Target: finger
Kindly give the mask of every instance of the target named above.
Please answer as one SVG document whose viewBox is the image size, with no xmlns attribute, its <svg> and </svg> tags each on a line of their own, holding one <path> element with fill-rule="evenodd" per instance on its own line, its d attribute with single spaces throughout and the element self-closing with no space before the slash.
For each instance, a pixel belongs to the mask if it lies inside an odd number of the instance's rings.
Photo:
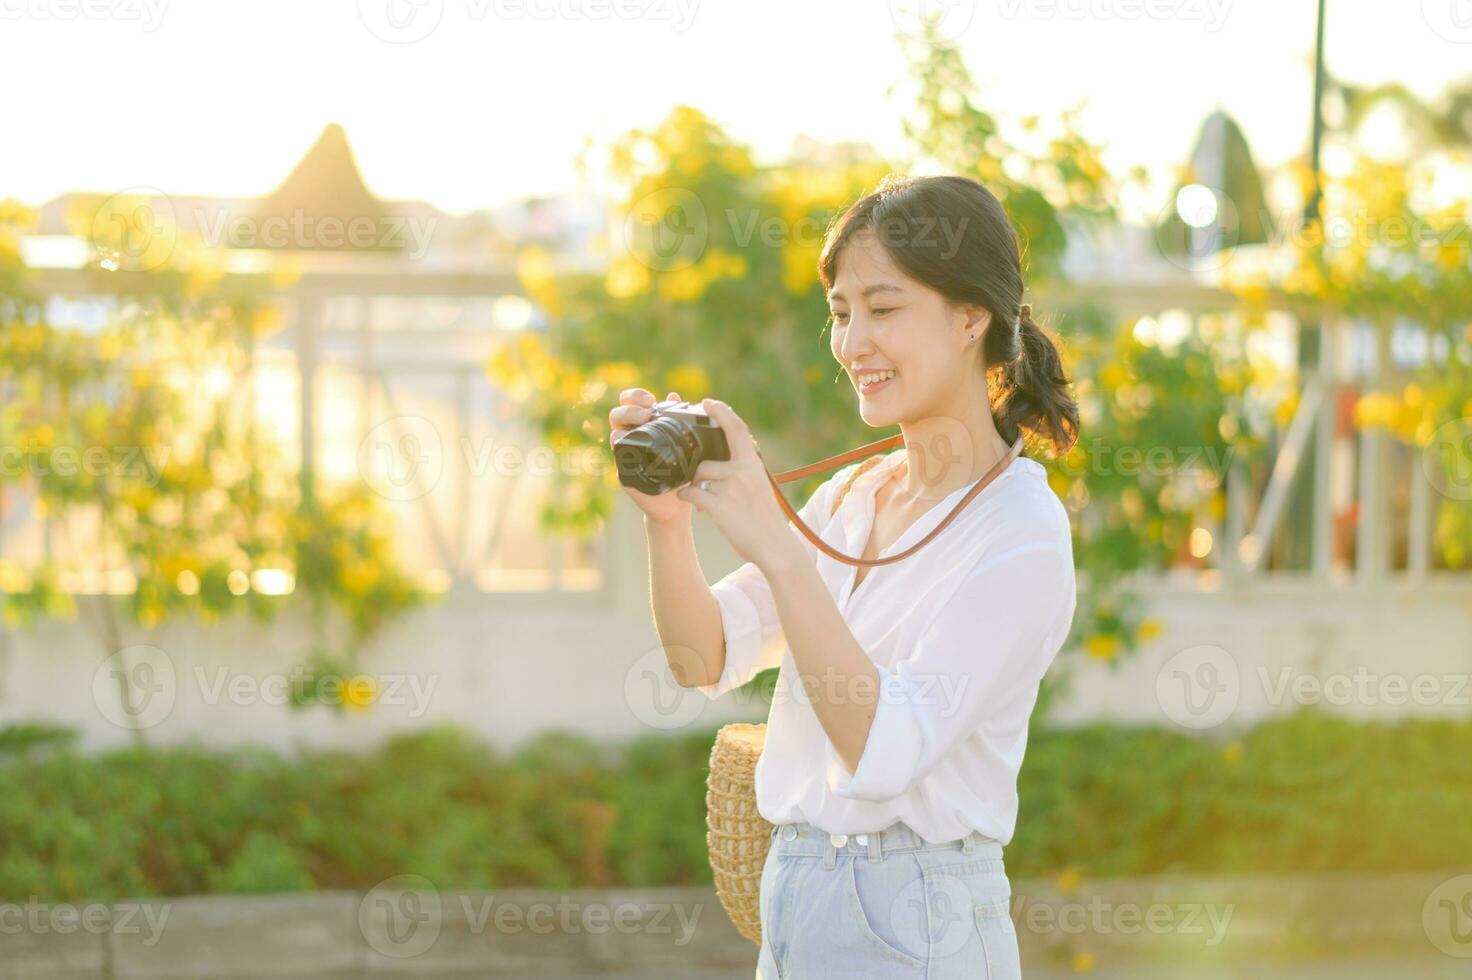
<svg viewBox="0 0 1472 980">
<path fill-rule="evenodd" d="M 651 409 L 641 405 L 622 405 L 610 411 L 610 421 L 614 426 L 632 427 L 648 419 L 652 413 Z"/>
<path fill-rule="evenodd" d="M 666 396 L 666 401 L 679 401 L 681 400 L 677 392 L 672 391 Z"/>
<path fill-rule="evenodd" d="M 636 387 L 623 390 L 620 395 L 620 404 L 629 405 L 642 405 L 651 408 L 656 402 L 653 393 L 643 388 Z"/>
<path fill-rule="evenodd" d="M 692 483 L 676 491 L 677 497 L 691 504 L 702 512 L 706 512 L 712 506 L 716 499 L 715 495 L 710 491 L 700 489 L 697 485 Z"/>
<path fill-rule="evenodd" d="M 735 474 L 740 469 L 734 461 L 710 460 L 703 460 L 695 469 L 693 475 L 696 480 L 704 479 L 717 480 L 727 478 Z"/>
<path fill-rule="evenodd" d="M 748 428 L 742 419 L 725 403 L 712 398 L 705 398 L 702 403 L 706 411 L 725 432 L 731 460 L 735 461 L 748 460 L 757 457 L 755 444 Z"/>
</svg>

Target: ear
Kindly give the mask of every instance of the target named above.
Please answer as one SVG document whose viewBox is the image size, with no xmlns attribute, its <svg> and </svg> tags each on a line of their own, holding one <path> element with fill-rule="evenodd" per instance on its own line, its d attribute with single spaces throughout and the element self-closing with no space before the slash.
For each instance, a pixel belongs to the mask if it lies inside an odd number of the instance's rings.
<svg viewBox="0 0 1472 980">
<path fill-rule="evenodd" d="M 961 343 L 968 347 L 979 347 L 984 344 L 985 333 L 992 319 L 991 312 L 984 307 L 974 304 L 961 304 L 956 307 L 956 319 L 961 331 Z M 970 338 L 975 337 L 974 343 Z"/>
</svg>

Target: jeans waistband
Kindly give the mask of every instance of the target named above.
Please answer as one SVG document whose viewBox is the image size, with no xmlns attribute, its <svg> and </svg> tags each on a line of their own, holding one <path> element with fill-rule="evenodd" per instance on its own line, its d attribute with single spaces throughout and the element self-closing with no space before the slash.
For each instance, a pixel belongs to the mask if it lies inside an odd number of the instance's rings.
<svg viewBox="0 0 1472 980">
<path fill-rule="evenodd" d="M 941 842 L 928 842 L 904 822 L 897 822 L 882 831 L 847 835 L 826 833 L 804 821 L 773 826 L 771 848 L 779 853 L 820 857 L 831 867 L 839 854 L 865 855 L 874 862 L 888 854 L 902 852 L 952 850 L 974 856 L 978 860 L 1002 860 L 1003 850 L 1001 843 L 974 830 L 961 839 Z"/>
</svg>

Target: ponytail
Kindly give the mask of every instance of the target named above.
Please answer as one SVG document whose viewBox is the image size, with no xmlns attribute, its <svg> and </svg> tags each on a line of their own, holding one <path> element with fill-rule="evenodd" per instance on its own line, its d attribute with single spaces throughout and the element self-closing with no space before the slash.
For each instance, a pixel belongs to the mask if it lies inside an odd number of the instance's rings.
<svg viewBox="0 0 1472 980">
<path fill-rule="evenodd" d="M 994 411 L 996 423 L 1003 438 L 1014 442 L 1024 429 L 1048 443 L 1053 457 L 1061 456 L 1074 446 L 1079 434 L 1079 408 L 1071 393 L 1056 341 L 1053 336 L 1031 318 L 1031 305 L 1022 303 L 1016 324 L 1016 343 L 1004 345 L 1011 356 L 1002 361 L 1002 390 Z"/>
</svg>

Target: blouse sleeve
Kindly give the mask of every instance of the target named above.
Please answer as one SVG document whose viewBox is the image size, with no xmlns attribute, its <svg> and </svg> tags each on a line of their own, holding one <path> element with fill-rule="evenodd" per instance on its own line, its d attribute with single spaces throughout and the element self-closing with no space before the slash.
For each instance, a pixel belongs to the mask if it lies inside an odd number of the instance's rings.
<svg viewBox="0 0 1472 980">
<path fill-rule="evenodd" d="M 747 562 L 710 587 L 720 609 L 725 644 L 723 672 L 714 684 L 693 688 L 713 698 L 746 684 L 761 671 L 780 666 L 786 645 L 774 597 L 763 573 L 753 562 Z M 852 464 L 836 473 L 820 486 L 798 512 L 805 523 L 816 531 L 830 514 L 833 496 L 856 464 Z M 816 561 L 817 549 L 788 521 L 812 559 Z"/>
<path fill-rule="evenodd" d="M 1075 605 L 1075 579 L 1070 545 L 1036 540 L 1016 544 L 975 566 L 928 626 L 910 655 L 890 668 L 878 667 L 880 690 L 866 743 L 857 768 L 852 774 L 830 741 L 826 743 L 826 776 L 830 791 L 840 797 L 878 802 L 902 795 L 915 786 L 956 745 L 1015 699 L 1034 691 L 1067 636 Z"/>
</svg>

